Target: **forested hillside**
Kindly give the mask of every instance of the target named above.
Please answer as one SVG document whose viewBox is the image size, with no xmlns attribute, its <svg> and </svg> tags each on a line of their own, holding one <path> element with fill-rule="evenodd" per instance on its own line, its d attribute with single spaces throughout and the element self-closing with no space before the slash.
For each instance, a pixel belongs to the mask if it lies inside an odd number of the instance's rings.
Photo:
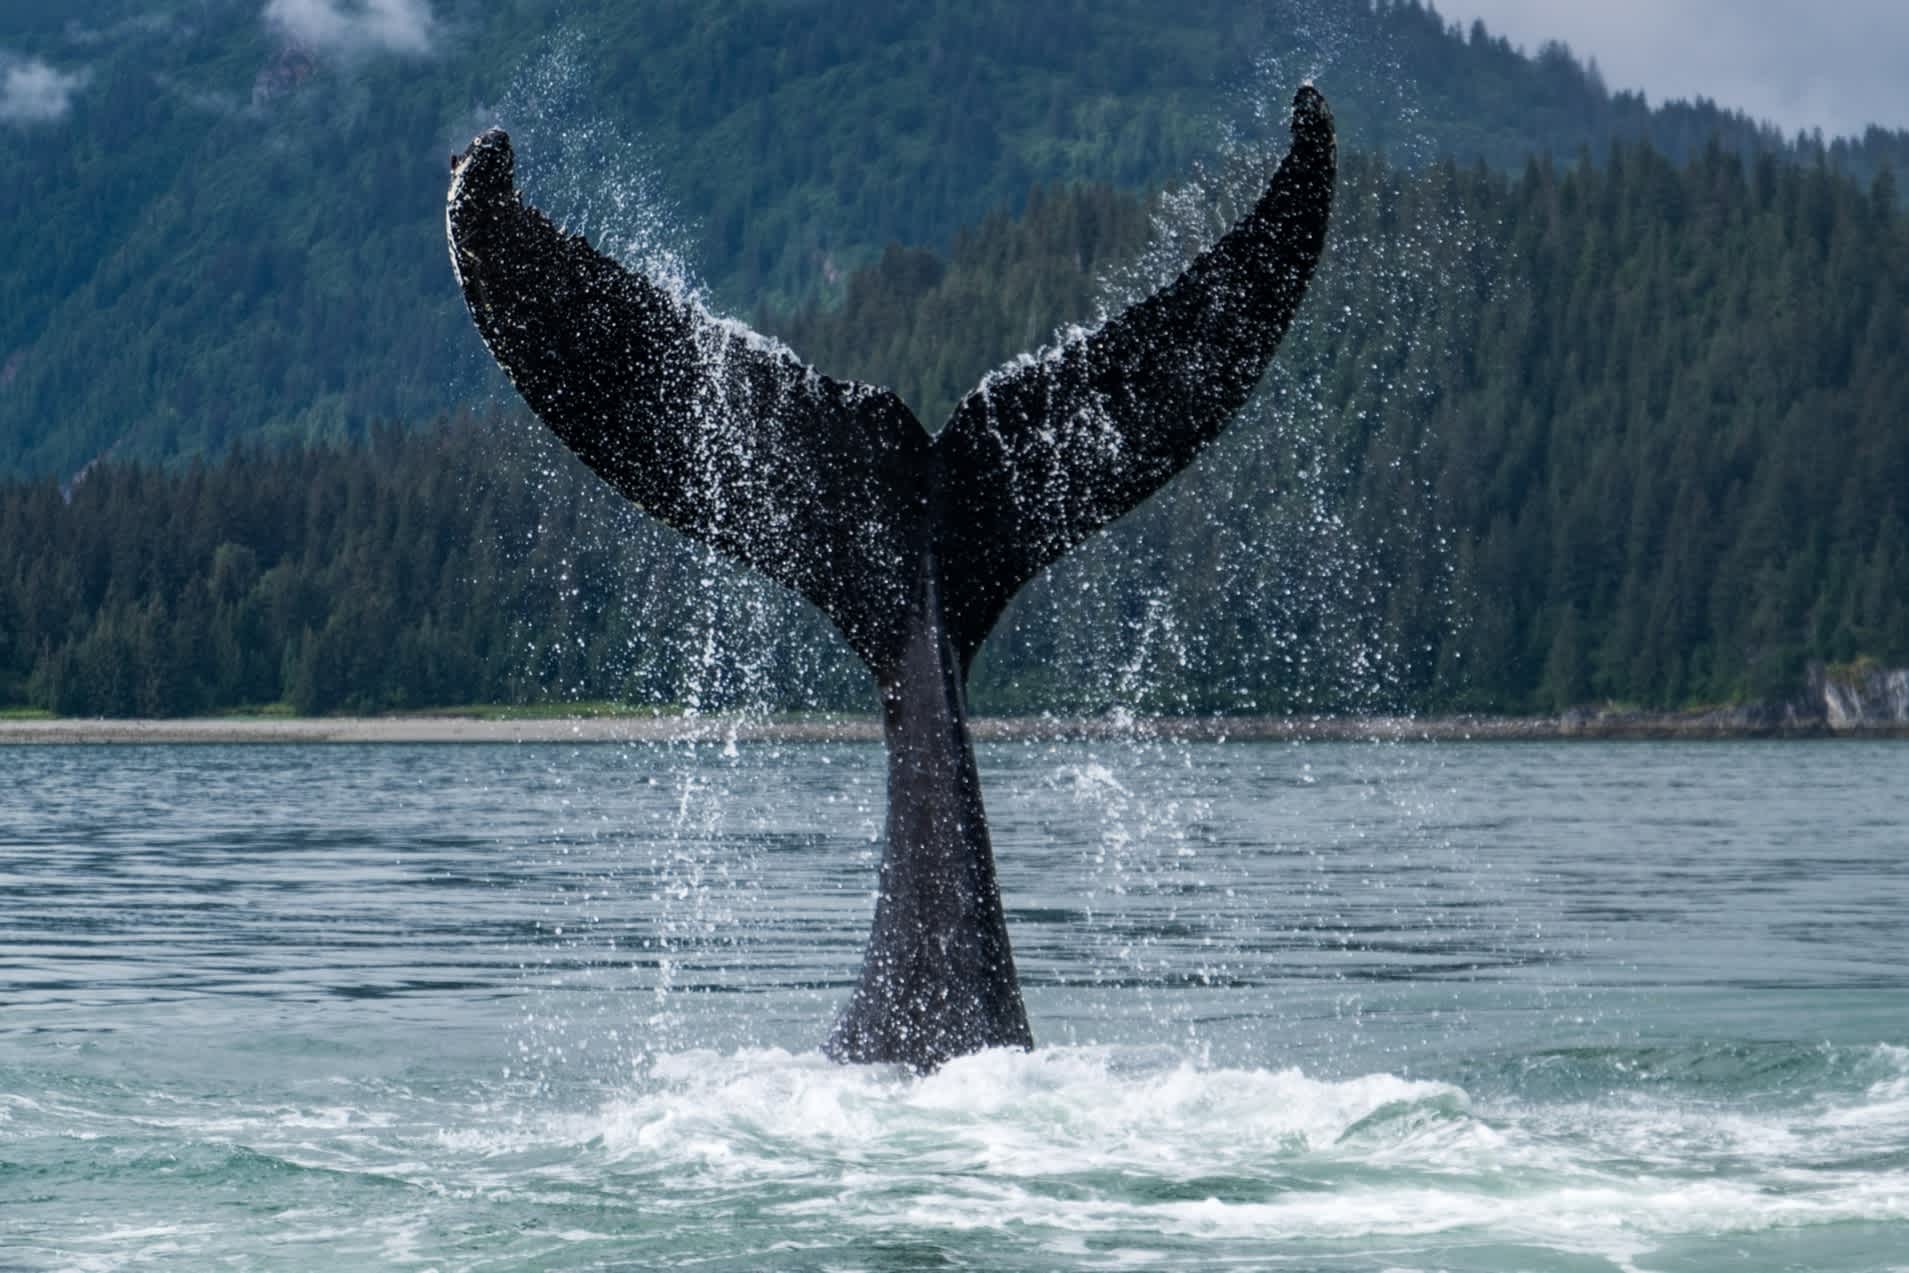
<svg viewBox="0 0 1909 1273">
<path fill-rule="evenodd" d="M 981 710 L 1269 712 L 1413 707 L 1527 711 L 1607 698 L 1655 706 L 1794 695 L 1809 659 L 1909 661 L 1909 322 L 1909 228 L 1892 185 L 1713 148 L 1683 166 L 1636 144 L 1598 164 L 1533 161 L 1516 174 L 1446 163 L 1410 170 L 1348 159 L 1329 256 L 1259 404 L 1161 498 L 1029 587 L 977 663 L 973 697 Z M 782 705 L 867 708 L 870 692 L 852 660 L 802 603 L 726 569 L 627 509 L 517 416 L 382 431 L 369 448 L 248 451 L 208 467 L 97 466 L 64 498 L 52 479 L 0 485 L 0 700 L 70 712 L 175 713 L 286 699 L 303 711 L 569 696 L 711 706 L 761 697 Z M 895 248 L 844 281 L 841 302 L 764 320 L 833 372 L 893 383 L 931 421 L 986 369 L 1065 321 L 1144 287 L 1206 231 L 1202 200 L 1147 203 L 1104 186 L 1048 190 L 958 236 L 947 254 Z"/>
<path fill-rule="evenodd" d="M 1232 135 L 1247 149 L 1278 148 L 1278 105 L 1301 78 L 1315 75 L 1338 107 L 1346 147 L 1422 166 L 1445 154 L 1515 173 L 1532 153 L 1603 158 L 1614 139 L 1644 137 L 1677 161 L 1719 136 L 1724 149 L 1869 176 L 1909 152 L 1904 134 L 1878 132 L 1822 150 L 1707 104 L 1646 107 L 1555 47 L 1526 58 L 1480 30 L 1459 33 L 1411 0 L 1184 0 L 1170 19 L 1152 2 L 651 0 L 647 3 L 433 0 L 429 28 L 342 42 L 262 21 L 259 0 L 13 0 L 0 8 L 0 50 L 44 60 L 72 85 L 67 114 L 0 130 L 0 472 L 70 476 L 95 459 L 216 454 L 238 438 L 345 439 L 379 419 L 425 420 L 496 389 L 458 307 L 441 244 L 446 155 L 492 121 L 517 131 L 533 190 L 572 221 L 619 240 L 687 255 L 723 307 L 746 314 L 835 297 L 845 276 L 894 241 L 946 252 L 957 229 L 1024 200 L 1030 187 L 1092 180 L 1134 193 L 1180 182 Z"/>
</svg>

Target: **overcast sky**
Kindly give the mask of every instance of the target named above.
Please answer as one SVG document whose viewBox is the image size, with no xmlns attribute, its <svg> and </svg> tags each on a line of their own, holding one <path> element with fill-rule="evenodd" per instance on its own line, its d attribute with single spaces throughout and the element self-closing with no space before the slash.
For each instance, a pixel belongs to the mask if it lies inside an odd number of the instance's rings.
<svg viewBox="0 0 1909 1273">
<path fill-rule="evenodd" d="M 1869 122 L 1909 129 L 1909 0 L 1434 0 L 1447 21 L 1482 18 L 1489 29 L 1532 52 L 1547 39 L 1564 40 L 1580 58 L 1594 57 L 1611 89 L 1642 89 L 1654 105 L 1670 98 L 1704 96 L 1791 130 L 1820 126 L 1829 135 L 1858 134 Z"/>
</svg>

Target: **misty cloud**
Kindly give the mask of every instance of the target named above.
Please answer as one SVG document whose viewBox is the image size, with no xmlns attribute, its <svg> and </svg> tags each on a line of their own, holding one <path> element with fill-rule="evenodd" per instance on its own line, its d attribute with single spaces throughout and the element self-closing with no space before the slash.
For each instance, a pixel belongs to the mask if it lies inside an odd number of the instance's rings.
<svg viewBox="0 0 1909 1273">
<path fill-rule="evenodd" d="M 1567 42 L 1580 59 L 1595 57 L 1611 89 L 1643 90 L 1653 102 L 1702 96 L 1789 130 L 1820 128 L 1830 135 L 1859 135 L 1867 124 L 1909 128 L 1909 4 L 1896 0 L 1712 0 L 1599 0 L 1439 0 L 1438 10 L 1448 21 L 1482 19 L 1489 29 L 1532 52 L 1549 39 Z"/>
<path fill-rule="evenodd" d="M 77 21 L 69 21 L 62 34 L 67 44 L 85 47 L 117 44 L 127 40 L 169 35 L 186 29 L 176 15 L 167 9 L 161 8 L 131 15 L 104 26 L 89 26 Z"/>
<path fill-rule="evenodd" d="M 267 25 L 313 50 L 353 56 L 374 53 L 422 55 L 430 52 L 436 25 L 428 0 L 269 0 L 262 14 Z"/>
<path fill-rule="evenodd" d="M 24 125 L 59 120 L 69 111 L 73 94 L 83 85 L 87 77 L 85 72 L 65 72 L 37 59 L 17 59 L 0 52 L 0 122 Z"/>
</svg>

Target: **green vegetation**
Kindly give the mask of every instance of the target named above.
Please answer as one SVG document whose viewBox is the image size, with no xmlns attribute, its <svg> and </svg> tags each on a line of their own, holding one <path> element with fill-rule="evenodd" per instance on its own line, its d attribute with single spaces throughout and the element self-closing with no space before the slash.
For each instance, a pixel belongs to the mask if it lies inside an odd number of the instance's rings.
<svg viewBox="0 0 1909 1273">
<path fill-rule="evenodd" d="M 615 196 L 651 184 L 634 202 L 674 223 L 662 238 L 695 256 L 719 303 L 741 314 L 835 297 L 842 279 L 895 242 L 949 251 L 956 230 L 1023 201 L 1032 186 L 1098 182 L 1136 193 L 1185 178 L 1231 122 L 1250 140 L 1274 137 L 1280 105 L 1300 78 L 1316 74 L 1341 113 L 1346 147 L 1423 165 L 1441 154 L 1515 173 L 1532 153 L 1604 155 L 1614 139 L 1644 138 L 1679 162 L 1718 136 L 1725 152 L 1828 166 L 1861 178 L 1909 156 L 1909 134 L 1879 132 L 1828 147 L 1786 139 L 1708 104 L 1646 108 L 1555 47 L 1527 59 L 1482 31 L 1454 32 L 1433 12 L 1399 0 L 1307 0 L 1301 5 L 1182 0 L 1167 19 L 1152 0 L 846 0 L 823 7 L 763 0 L 438 1 L 439 45 L 429 58 L 330 58 L 284 46 L 259 19 L 258 0 L 197 0 L 192 6 L 89 0 L 83 22 L 56 0 L 12 0 L 0 9 L 0 33 L 10 49 L 90 72 L 69 118 L 0 134 L 0 473 L 70 477 L 93 460 L 217 455 L 240 440 L 327 442 L 362 437 L 376 420 L 428 421 L 500 387 L 465 323 L 445 262 L 441 220 L 446 155 L 493 119 L 516 130 L 532 188 L 575 223 L 623 235 L 642 231 L 646 214 L 615 209 Z"/>
<path fill-rule="evenodd" d="M 979 710 L 1293 712 L 1401 707 L 1526 711 L 1608 699 L 1659 707 L 1793 695 L 1808 659 L 1909 661 L 1909 312 L 1909 230 L 1891 185 L 1712 148 L 1684 166 L 1634 144 L 1596 165 L 1532 161 L 1516 176 L 1443 162 L 1412 173 L 1349 157 L 1329 259 L 1263 395 L 1264 418 L 1244 420 L 1161 498 L 1029 587 L 977 662 L 973 692 Z M 423 431 L 377 429 L 364 446 L 241 450 L 194 466 L 96 465 L 69 493 L 48 479 L 0 483 L 0 701 L 68 713 L 164 715 L 288 701 L 299 712 L 412 709 L 447 703 L 675 703 L 709 709 L 764 697 L 781 709 L 867 708 L 867 678 L 817 616 L 794 598 L 743 577 L 635 514 L 520 418 L 460 416 Z M 844 281 L 841 302 L 770 322 L 833 372 L 893 383 L 932 420 L 980 373 L 1063 320 L 1083 316 L 1144 243 L 1150 208 L 1134 196 L 1087 186 L 1038 193 L 1019 217 L 984 220 L 944 254 L 895 248 Z"/>
</svg>

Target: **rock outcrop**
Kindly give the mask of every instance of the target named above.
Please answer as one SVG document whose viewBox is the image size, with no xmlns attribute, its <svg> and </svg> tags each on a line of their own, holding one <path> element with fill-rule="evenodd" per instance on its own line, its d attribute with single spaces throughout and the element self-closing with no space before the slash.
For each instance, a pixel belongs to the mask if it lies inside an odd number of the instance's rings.
<svg viewBox="0 0 1909 1273">
<path fill-rule="evenodd" d="M 1817 664 L 1810 667 L 1809 698 L 1813 705 L 1819 705 L 1829 729 L 1835 733 L 1896 732 L 1909 725 L 1909 668 L 1887 668 L 1867 659 L 1844 665 L 1825 666 Z"/>
</svg>

